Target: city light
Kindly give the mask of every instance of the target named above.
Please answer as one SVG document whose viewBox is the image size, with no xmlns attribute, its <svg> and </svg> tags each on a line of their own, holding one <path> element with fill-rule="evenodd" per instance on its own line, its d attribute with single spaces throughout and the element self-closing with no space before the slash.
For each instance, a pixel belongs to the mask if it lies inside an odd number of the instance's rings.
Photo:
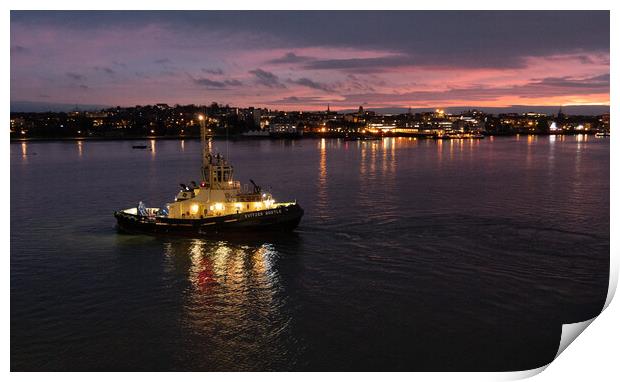
<svg viewBox="0 0 620 382">
<path fill-rule="evenodd" d="M 137 114 L 133 108 L 115 108 L 84 114 L 84 118 L 90 120 L 87 128 L 83 127 L 75 120 L 66 120 L 66 115 L 60 113 L 56 115 L 33 113 L 11 118 L 11 133 L 13 137 L 65 136 L 68 127 L 76 138 L 95 137 L 147 137 L 164 136 L 191 137 L 199 134 L 198 124 L 210 135 L 231 135 L 261 138 L 266 137 L 296 138 L 329 136 L 334 138 L 357 139 L 373 139 L 379 135 L 383 136 L 429 138 L 456 138 L 457 133 L 463 138 L 483 138 L 481 136 L 525 134 L 564 134 L 609 131 L 609 113 L 595 116 L 542 114 L 536 112 L 489 114 L 473 109 L 450 115 L 440 108 L 415 113 L 385 114 L 366 109 L 361 117 L 358 111 L 327 113 L 323 111 L 296 113 L 252 107 L 245 108 L 237 107 L 217 108 L 209 111 L 209 116 L 204 113 L 205 106 L 192 106 L 191 110 L 185 111 L 189 106 L 170 106 L 158 104 L 157 108 L 143 106 Z M 161 121 L 161 125 L 150 121 L 145 134 L 142 119 Z M 207 121 L 217 127 L 209 129 L 205 125 Z M 182 119 L 178 115 L 193 115 L 188 119 Z"/>
</svg>

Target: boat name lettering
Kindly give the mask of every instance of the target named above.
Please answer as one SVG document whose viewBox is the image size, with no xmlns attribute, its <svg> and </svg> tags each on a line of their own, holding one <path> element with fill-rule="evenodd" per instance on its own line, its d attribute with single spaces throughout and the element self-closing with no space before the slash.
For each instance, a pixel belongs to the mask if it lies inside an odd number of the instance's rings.
<svg viewBox="0 0 620 382">
<path fill-rule="evenodd" d="M 250 213 L 248 213 L 244 216 L 247 218 L 250 218 L 257 217 L 273 215 L 280 214 L 282 213 L 282 211 L 278 209 L 273 209 L 275 210 L 262 211 Z"/>
</svg>

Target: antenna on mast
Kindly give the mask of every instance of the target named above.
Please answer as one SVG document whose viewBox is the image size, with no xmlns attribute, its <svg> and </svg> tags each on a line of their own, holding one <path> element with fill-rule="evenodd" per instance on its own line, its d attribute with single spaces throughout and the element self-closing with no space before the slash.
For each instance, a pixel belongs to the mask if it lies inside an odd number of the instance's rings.
<svg viewBox="0 0 620 382">
<path fill-rule="evenodd" d="M 209 163 L 209 158 L 210 154 L 207 148 L 207 139 L 206 135 L 207 133 L 205 125 L 205 115 L 199 113 L 198 118 L 200 122 L 200 131 L 202 150 L 202 171 L 203 181 L 208 182 L 207 170 Z"/>
</svg>

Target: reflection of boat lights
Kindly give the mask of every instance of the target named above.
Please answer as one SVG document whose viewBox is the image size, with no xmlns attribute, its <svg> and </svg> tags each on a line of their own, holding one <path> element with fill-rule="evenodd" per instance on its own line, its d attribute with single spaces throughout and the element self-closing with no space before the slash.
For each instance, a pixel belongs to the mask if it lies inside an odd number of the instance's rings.
<svg viewBox="0 0 620 382">
<path fill-rule="evenodd" d="M 184 324 L 194 333 L 212 336 L 217 332 L 224 334 L 238 332 L 241 324 L 247 330 L 260 336 L 278 332 L 278 338 L 287 338 L 290 318 L 282 309 L 285 301 L 281 296 L 282 284 L 275 264 L 278 258 L 278 251 L 271 244 L 264 244 L 259 246 L 234 244 L 226 241 L 216 241 L 196 239 L 189 242 L 174 241 L 164 244 L 166 254 L 169 259 L 166 263 L 175 273 L 186 275 L 189 286 L 184 292 L 182 310 Z M 246 319 L 252 316 L 258 319 Z"/>
<path fill-rule="evenodd" d="M 215 275 L 219 281 L 223 282 L 227 272 L 227 266 L 229 254 L 231 253 L 231 248 L 224 245 L 220 245 L 214 252 L 212 257 L 213 269 Z"/>
</svg>

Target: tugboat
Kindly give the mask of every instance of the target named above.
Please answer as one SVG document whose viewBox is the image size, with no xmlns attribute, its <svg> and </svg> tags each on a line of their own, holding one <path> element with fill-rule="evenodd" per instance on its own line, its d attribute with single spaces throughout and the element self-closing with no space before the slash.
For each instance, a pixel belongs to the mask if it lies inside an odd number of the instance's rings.
<svg viewBox="0 0 620 382">
<path fill-rule="evenodd" d="M 298 225 L 304 212 L 297 202 L 276 202 L 270 193 L 265 192 L 251 180 L 251 187 L 233 179 L 233 166 L 220 154 L 212 155 L 207 148 L 206 130 L 203 125 L 201 129 L 202 157 L 202 180 L 199 185 L 192 181 L 189 185 L 182 184 L 174 201 L 161 208 L 148 208 L 140 201 L 136 207 L 114 212 L 118 228 L 121 232 L 144 234 L 174 234 L 207 235 L 221 232 L 263 230 L 294 230 Z"/>
</svg>

